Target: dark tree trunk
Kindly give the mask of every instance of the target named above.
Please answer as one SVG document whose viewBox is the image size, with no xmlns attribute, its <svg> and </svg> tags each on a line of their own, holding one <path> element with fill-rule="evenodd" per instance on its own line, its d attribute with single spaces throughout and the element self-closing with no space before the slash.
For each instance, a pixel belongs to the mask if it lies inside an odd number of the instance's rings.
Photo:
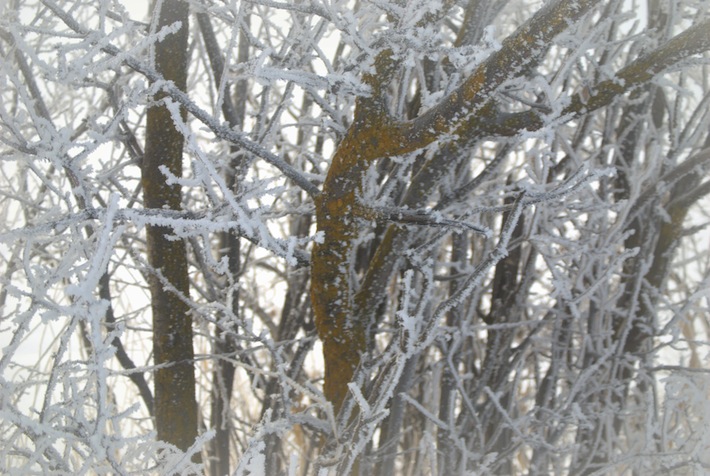
<svg viewBox="0 0 710 476">
<path fill-rule="evenodd" d="M 186 451 L 193 443 L 197 435 L 197 408 L 196 404 L 192 323 L 186 298 L 189 294 L 188 268 L 185 241 L 171 239 L 171 231 L 169 227 L 149 225 L 146 230 L 148 260 L 153 269 L 149 285 L 152 297 L 154 363 L 158 368 L 155 373 L 155 421 L 158 438 Z M 168 185 L 163 166 L 177 177 L 181 176 L 182 168 L 183 134 L 176 129 L 175 121 L 167 107 L 160 102 L 166 95 L 159 92 L 153 99 L 156 103 L 147 111 L 146 143 L 142 171 L 142 181 L 145 208 L 181 210 L 181 187 L 176 184 Z M 164 40 L 155 44 L 155 69 L 166 79 L 182 90 L 186 89 L 188 24 L 189 4 L 179 0 L 166 0 L 156 6 L 153 15 L 158 17 L 157 29 L 179 22 L 183 25 L 177 32 L 166 36 Z"/>
</svg>

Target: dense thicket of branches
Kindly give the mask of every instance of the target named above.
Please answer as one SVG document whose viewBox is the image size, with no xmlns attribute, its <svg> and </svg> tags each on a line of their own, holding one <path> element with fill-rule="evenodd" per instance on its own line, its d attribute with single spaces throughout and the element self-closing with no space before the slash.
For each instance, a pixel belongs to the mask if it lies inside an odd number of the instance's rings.
<svg viewBox="0 0 710 476">
<path fill-rule="evenodd" d="M 707 231 L 710 153 L 710 14 L 704 0 L 468 0 L 298 1 L 156 0 L 147 11 L 129 10 L 121 0 L 13 0 L 0 4 L 0 214 L 0 471 L 4 474 L 70 473 L 257 474 L 691 474 L 710 470 L 710 377 L 707 372 L 710 257 Z"/>
</svg>

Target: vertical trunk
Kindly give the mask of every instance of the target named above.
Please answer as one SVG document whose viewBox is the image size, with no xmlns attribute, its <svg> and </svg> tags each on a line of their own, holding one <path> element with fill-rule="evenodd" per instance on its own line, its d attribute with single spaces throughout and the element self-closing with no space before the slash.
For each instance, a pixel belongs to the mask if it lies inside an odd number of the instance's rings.
<svg viewBox="0 0 710 476">
<path fill-rule="evenodd" d="M 231 415 L 230 405 L 235 373 L 235 365 L 230 361 L 219 357 L 215 363 L 212 380 L 211 425 L 215 432 L 211 448 L 211 455 L 214 459 L 210 465 L 210 475 L 219 476 L 230 474 L 230 431 L 232 427 L 230 423 Z M 221 248 L 227 256 L 230 276 L 228 294 L 228 300 L 232 314 L 236 319 L 240 314 L 238 279 L 241 267 L 240 241 L 238 236 L 230 232 L 224 232 L 219 235 Z M 231 330 L 218 326 L 215 330 L 213 349 L 217 356 L 227 355 L 232 356 L 237 349 L 237 343 L 235 337 L 237 324 L 234 322 Z M 234 174 L 230 171 L 227 178 L 227 183 L 230 188 L 235 186 Z"/>
<path fill-rule="evenodd" d="M 385 126 L 379 127 L 381 118 L 373 114 L 362 113 L 338 148 L 328 172 L 322 193 L 316 200 L 316 216 L 319 232 L 323 233 L 323 241 L 314 245 L 312 256 L 311 277 L 311 297 L 317 331 L 322 342 L 325 366 L 324 391 L 325 397 L 332 403 L 335 414 L 339 412 L 348 391 L 347 385 L 351 381 L 360 362 L 361 355 L 366 349 L 366 325 L 352 319 L 352 294 L 351 271 L 354 240 L 358 237 L 359 226 L 356 216 L 357 201 L 356 194 L 367 165 L 377 158 L 385 156 L 386 146 Z"/>
<path fill-rule="evenodd" d="M 162 226 L 148 226 L 146 232 L 148 259 L 155 272 L 149 282 L 152 298 L 154 363 L 159 367 L 155 374 L 155 421 L 158 438 L 185 450 L 193 443 L 197 434 L 197 410 L 193 361 L 192 325 L 188 306 L 184 299 L 189 293 L 188 271 L 185 241 L 170 239 L 170 228 Z M 165 167 L 176 176 L 181 176 L 182 164 L 183 136 L 175 127 L 173 119 L 168 109 L 159 102 L 165 95 L 158 93 L 154 99 L 157 103 L 147 111 L 146 142 L 142 173 L 142 182 L 145 207 L 152 209 L 166 209 L 179 210 L 181 206 L 181 190 L 178 184 L 169 185 L 161 168 Z M 157 18 L 157 29 L 181 21 L 181 29 L 155 45 L 155 69 L 167 79 L 183 90 L 186 86 L 188 23 L 189 5 L 182 0 L 165 0 L 156 4 L 153 13 Z"/>
</svg>

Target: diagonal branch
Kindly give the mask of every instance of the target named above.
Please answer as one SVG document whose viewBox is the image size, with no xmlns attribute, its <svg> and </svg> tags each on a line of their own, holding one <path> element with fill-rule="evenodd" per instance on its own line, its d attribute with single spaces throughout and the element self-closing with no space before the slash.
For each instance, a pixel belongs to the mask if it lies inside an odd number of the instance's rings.
<svg viewBox="0 0 710 476">
<path fill-rule="evenodd" d="M 671 39 L 655 50 L 642 56 L 618 72 L 614 78 L 603 81 L 594 87 L 591 95 L 586 101 L 582 93 L 574 94 L 570 103 L 562 112 L 560 118 L 566 121 L 580 117 L 608 105 L 616 98 L 650 81 L 657 75 L 690 57 L 710 50 L 710 19 L 693 26 Z M 513 114 L 501 114 L 496 121 L 491 121 L 485 129 L 487 133 L 499 136 L 513 136 L 524 130 L 532 131 L 541 129 L 551 119 L 537 110 L 530 110 Z"/>
<path fill-rule="evenodd" d="M 536 62 L 547 50 L 547 46 L 553 39 L 586 14 L 597 4 L 600 0 L 583 0 L 577 1 L 560 0 L 553 2 L 549 2 L 515 32 L 503 41 L 502 47 L 481 64 L 463 83 L 440 103 L 409 124 L 405 133 L 408 138 L 408 151 L 426 146 L 441 136 L 455 132 L 461 127 L 472 129 L 470 121 L 481 122 L 477 110 L 485 105 L 494 91 L 509 79 L 520 76 L 525 69 Z"/>
</svg>

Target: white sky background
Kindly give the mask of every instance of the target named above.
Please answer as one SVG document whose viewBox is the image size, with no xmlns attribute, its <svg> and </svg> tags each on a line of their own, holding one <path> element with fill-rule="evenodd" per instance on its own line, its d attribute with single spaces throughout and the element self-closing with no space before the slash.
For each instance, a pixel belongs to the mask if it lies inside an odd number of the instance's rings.
<svg viewBox="0 0 710 476">
<path fill-rule="evenodd" d="M 118 0 L 126 9 L 129 13 L 131 18 L 138 21 L 146 21 L 149 7 L 153 0 Z"/>
</svg>

